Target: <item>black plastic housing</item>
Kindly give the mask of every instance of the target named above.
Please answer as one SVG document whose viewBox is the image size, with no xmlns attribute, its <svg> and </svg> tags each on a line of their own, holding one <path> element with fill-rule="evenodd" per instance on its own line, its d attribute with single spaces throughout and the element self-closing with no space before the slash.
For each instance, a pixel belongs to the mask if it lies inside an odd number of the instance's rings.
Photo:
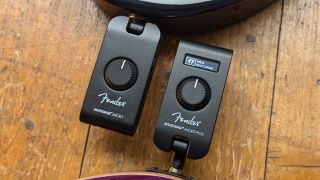
<svg viewBox="0 0 320 180">
<path fill-rule="evenodd" d="M 187 156 L 192 159 L 199 159 L 206 155 L 209 149 L 220 105 L 233 53 L 231 50 L 221 48 L 213 46 L 185 41 L 181 41 L 178 48 L 165 94 L 162 104 L 154 134 L 154 141 L 157 147 L 164 151 L 171 152 L 174 140 L 178 139 L 187 141 L 189 145 L 188 147 Z M 186 109 L 181 106 L 177 100 L 177 88 L 187 77 L 197 77 L 202 79 L 210 86 L 211 96 L 209 102 L 204 108 L 195 111 Z M 185 59 L 191 56 L 195 61 L 189 65 L 187 65 Z M 220 66 L 218 68 L 214 68 L 215 64 Z M 209 70 L 211 66 L 214 71 Z"/>
<path fill-rule="evenodd" d="M 135 25 L 136 29 L 132 29 L 133 33 L 129 32 L 131 27 L 133 27 L 128 17 L 119 16 L 112 19 L 109 24 L 98 57 L 83 104 L 80 115 L 80 120 L 83 122 L 114 130 L 131 135 L 135 132 L 140 116 L 142 110 L 152 74 L 155 62 L 155 58 L 161 34 L 159 28 L 155 25 L 151 23 L 142 24 L 145 27 L 139 28 L 141 23 Z M 110 61 L 119 57 L 130 59 L 138 69 L 138 76 L 134 85 L 130 88 L 124 91 L 117 91 L 109 87 L 106 83 L 104 76 L 105 67 Z M 139 29 L 144 32 L 139 33 Z"/>
</svg>

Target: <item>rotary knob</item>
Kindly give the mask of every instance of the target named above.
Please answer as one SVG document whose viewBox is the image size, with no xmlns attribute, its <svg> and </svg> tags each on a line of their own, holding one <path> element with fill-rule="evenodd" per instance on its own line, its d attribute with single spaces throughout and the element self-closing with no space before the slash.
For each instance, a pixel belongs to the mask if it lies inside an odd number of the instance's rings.
<svg viewBox="0 0 320 180">
<path fill-rule="evenodd" d="M 123 58 L 118 58 L 109 62 L 106 67 L 105 70 L 104 74 L 105 80 L 108 86 L 113 89 L 117 91 L 123 91 L 127 90 L 132 87 L 135 83 L 137 79 L 138 75 L 138 71 L 136 66 L 131 60 Z"/>
<path fill-rule="evenodd" d="M 179 104 L 186 109 L 192 111 L 197 111 L 203 109 L 209 102 L 211 97 L 211 93 L 209 85 L 202 79 L 197 77 L 191 77 L 182 81 L 178 86 L 176 94 Z"/>
</svg>

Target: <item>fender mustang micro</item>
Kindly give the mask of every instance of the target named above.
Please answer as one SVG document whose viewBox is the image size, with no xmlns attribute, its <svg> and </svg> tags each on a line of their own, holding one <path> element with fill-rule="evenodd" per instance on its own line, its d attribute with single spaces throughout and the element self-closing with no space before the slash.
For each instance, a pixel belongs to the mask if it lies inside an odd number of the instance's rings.
<svg viewBox="0 0 320 180">
<path fill-rule="evenodd" d="M 206 155 L 210 146 L 215 124 L 219 109 L 229 69 L 233 52 L 229 50 L 213 46 L 189 42 L 185 41 L 181 41 L 178 48 L 177 54 L 175 59 L 159 115 L 156 128 L 154 134 L 154 141 L 157 147 L 166 152 L 175 151 L 181 157 L 176 156 L 173 162 L 173 168 L 181 169 L 183 165 L 183 154 L 192 159 L 199 159 Z"/>
<path fill-rule="evenodd" d="M 85 97 L 79 119 L 83 122 L 114 130 L 132 135 L 135 131 L 140 117 L 155 62 L 155 57 L 160 39 L 161 34 L 159 29 L 155 24 L 149 23 L 139 19 L 121 16 L 112 19 L 109 24 L 100 51 Z"/>
</svg>

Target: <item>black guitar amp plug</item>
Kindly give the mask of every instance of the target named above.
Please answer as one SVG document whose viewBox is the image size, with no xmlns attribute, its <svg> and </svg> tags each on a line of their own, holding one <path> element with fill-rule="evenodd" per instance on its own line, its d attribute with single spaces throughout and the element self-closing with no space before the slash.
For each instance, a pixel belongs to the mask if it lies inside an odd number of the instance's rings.
<svg viewBox="0 0 320 180">
<path fill-rule="evenodd" d="M 173 168 L 182 169 L 183 163 L 183 155 L 193 159 L 199 159 L 206 155 L 209 150 L 217 116 L 219 111 L 220 103 L 222 98 L 225 85 L 233 52 L 230 50 L 202 44 L 185 41 L 181 41 L 178 48 L 161 108 L 154 134 L 154 141 L 157 147 L 166 152 L 175 151 L 179 154 L 173 162 Z"/>
<path fill-rule="evenodd" d="M 119 16 L 112 19 L 109 23 L 90 82 L 85 98 L 80 115 L 80 120 L 83 122 L 114 130 L 131 135 L 135 132 L 144 103 L 147 91 L 152 74 L 155 62 L 155 57 L 160 39 L 161 34 L 159 29 L 156 25 L 137 18 L 131 18 Z"/>
</svg>

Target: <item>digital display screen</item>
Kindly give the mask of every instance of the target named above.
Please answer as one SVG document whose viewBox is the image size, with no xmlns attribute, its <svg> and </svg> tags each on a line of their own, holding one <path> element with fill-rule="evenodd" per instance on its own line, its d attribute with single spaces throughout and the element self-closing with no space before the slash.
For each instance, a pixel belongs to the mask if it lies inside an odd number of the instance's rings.
<svg viewBox="0 0 320 180">
<path fill-rule="evenodd" d="M 205 58 L 200 57 L 188 54 L 185 56 L 184 63 L 185 65 L 194 67 L 205 70 L 215 72 L 219 72 L 220 62 L 213 60 L 212 60 Z"/>
</svg>

